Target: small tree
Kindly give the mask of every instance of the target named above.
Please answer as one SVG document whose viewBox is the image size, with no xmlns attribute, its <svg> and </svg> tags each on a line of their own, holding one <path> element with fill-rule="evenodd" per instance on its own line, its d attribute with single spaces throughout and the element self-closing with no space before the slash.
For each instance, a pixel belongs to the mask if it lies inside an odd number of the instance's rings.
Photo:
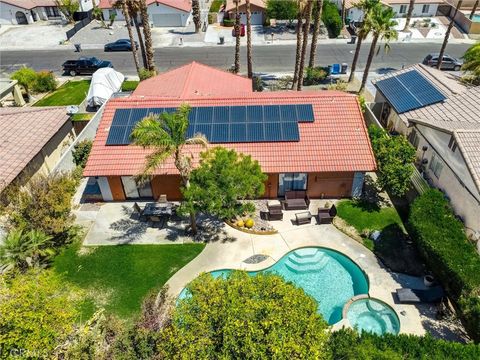
<svg viewBox="0 0 480 360">
<path fill-rule="evenodd" d="M 178 306 L 174 309 L 172 324 L 162 332 L 162 338 L 159 344 L 160 355 L 168 359 L 329 359 L 327 324 L 317 312 L 317 303 L 301 289 L 273 274 L 259 274 L 251 276 L 244 272 L 235 271 L 225 279 L 221 277 L 215 279 L 209 274 L 203 274 L 188 285 L 187 289 L 191 296 L 179 301 Z"/>
<path fill-rule="evenodd" d="M 84 168 L 86 164 L 93 144 L 91 140 L 85 139 L 85 140 L 78 142 L 74 147 L 72 154 L 75 165 Z"/>
<path fill-rule="evenodd" d="M 55 0 L 55 4 L 64 15 L 70 23 L 74 23 L 73 14 L 79 10 L 79 1 L 77 0 Z"/>
<path fill-rule="evenodd" d="M 254 206 L 251 202 L 239 201 L 261 196 L 265 190 L 264 183 L 268 177 L 262 173 L 259 163 L 249 156 L 238 154 L 233 150 L 217 147 L 201 154 L 200 166 L 192 171 L 189 188 L 183 188 L 184 201 L 181 206 L 185 212 L 193 211 L 198 212 L 205 212 L 219 217 L 223 219 L 231 219 L 246 212 L 254 212 Z"/>
<path fill-rule="evenodd" d="M 291 24 L 297 16 L 298 10 L 298 5 L 296 0 L 268 0 L 266 6 L 266 13 L 268 18 L 273 19 L 284 20 L 288 20 Z"/>
<path fill-rule="evenodd" d="M 382 189 L 386 189 L 396 196 L 402 196 L 410 189 L 410 179 L 413 171 L 412 164 L 415 159 L 415 149 L 407 140 L 403 135 L 393 136 L 389 136 L 385 130 L 372 125 L 368 129 L 378 168 L 378 183 Z"/>
<path fill-rule="evenodd" d="M 35 83 L 37 77 L 37 73 L 32 68 L 24 67 L 23 67 L 12 74 L 11 79 L 16 80 L 17 80 L 18 84 L 22 86 L 27 94 L 28 95 L 33 87 Z"/>
</svg>

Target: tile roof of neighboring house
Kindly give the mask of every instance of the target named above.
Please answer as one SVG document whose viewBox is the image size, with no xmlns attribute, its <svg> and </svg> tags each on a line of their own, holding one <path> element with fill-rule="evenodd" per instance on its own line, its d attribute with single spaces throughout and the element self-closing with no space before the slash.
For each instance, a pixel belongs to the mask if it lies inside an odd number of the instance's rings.
<svg viewBox="0 0 480 360">
<path fill-rule="evenodd" d="M 133 93 L 133 95 L 140 96 L 151 96 L 173 98 L 188 98 L 215 96 L 232 96 L 252 92 L 252 82 L 250 79 L 195 62 L 185 65 L 141 82 Z"/>
<path fill-rule="evenodd" d="M 48 107 L 46 108 L 0 108 L 0 191 L 14 180 L 57 132 L 68 120 L 65 107 Z"/>
<path fill-rule="evenodd" d="M 275 142 L 229 143 L 220 145 L 250 155 L 259 162 L 263 170 L 268 173 L 291 172 L 338 172 L 371 171 L 376 168 L 374 157 L 368 137 L 365 123 L 357 99 L 354 95 L 332 91 L 318 91 L 314 92 L 272 92 L 244 94 L 243 96 L 175 99 L 131 97 L 111 99 L 107 104 L 83 176 L 108 176 L 135 175 L 142 171 L 146 155 L 151 152 L 135 145 L 119 146 L 105 146 L 108 133 L 116 108 L 175 107 L 185 102 L 193 106 L 262 105 L 308 103 L 313 105 L 315 122 L 311 123 L 299 123 L 300 142 Z M 176 168 L 170 158 L 155 173 L 160 174 L 177 174 Z M 189 145 L 188 149 L 198 162 L 198 155 L 203 149 L 198 146 Z"/>
<path fill-rule="evenodd" d="M 0 0 L 0 3 L 6 3 L 20 8 L 27 9 L 32 9 L 37 7 L 48 6 L 57 6 L 55 2 L 55 0 Z"/>
<path fill-rule="evenodd" d="M 468 168 L 477 187 L 480 192 L 480 128 L 477 130 L 457 130 L 454 132 L 454 136 L 460 150 L 464 158 Z"/>
<path fill-rule="evenodd" d="M 188 0 L 146 0 L 146 5 L 150 5 L 154 3 L 162 4 L 166 6 L 170 7 L 187 12 L 190 12 L 192 9 L 191 2 Z M 113 4 L 117 1 L 115 0 L 100 0 L 98 6 L 99 8 L 104 9 L 109 9 L 113 7 Z"/>
<path fill-rule="evenodd" d="M 266 0 L 250 0 L 250 4 L 264 9 L 266 8 Z M 226 12 L 230 11 L 235 10 L 235 4 L 234 0 L 226 0 L 225 10 Z M 240 0 L 239 5 L 239 6 L 244 5 L 245 5 L 245 1 Z"/>
</svg>

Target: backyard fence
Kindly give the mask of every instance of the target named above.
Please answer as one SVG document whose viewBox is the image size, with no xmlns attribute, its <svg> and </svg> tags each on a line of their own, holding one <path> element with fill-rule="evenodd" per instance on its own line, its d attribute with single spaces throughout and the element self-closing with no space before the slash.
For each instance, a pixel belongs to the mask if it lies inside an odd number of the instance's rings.
<svg viewBox="0 0 480 360">
<path fill-rule="evenodd" d="M 91 22 L 93 18 L 92 13 L 92 11 L 88 11 L 88 12 L 75 13 L 77 14 L 78 22 L 75 23 L 74 27 L 66 32 L 67 41 L 68 40 L 69 40 L 80 30 Z"/>
</svg>

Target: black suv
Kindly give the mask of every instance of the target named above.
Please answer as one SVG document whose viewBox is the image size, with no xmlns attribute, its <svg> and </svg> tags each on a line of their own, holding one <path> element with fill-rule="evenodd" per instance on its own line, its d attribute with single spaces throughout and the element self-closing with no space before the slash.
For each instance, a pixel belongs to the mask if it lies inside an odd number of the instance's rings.
<svg viewBox="0 0 480 360">
<path fill-rule="evenodd" d="M 100 60 L 94 57 L 86 58 L 88 57 L 82 57 L 77 60 L 68 60 L 62 64 L 63 70 L 66 73 L 70 74 L 71 76 L 75 76 L 79 74 L 93 74 L 97 69 L 108 67 L 113 68 L 111 61 L 106 61 Z"/>
</svg>

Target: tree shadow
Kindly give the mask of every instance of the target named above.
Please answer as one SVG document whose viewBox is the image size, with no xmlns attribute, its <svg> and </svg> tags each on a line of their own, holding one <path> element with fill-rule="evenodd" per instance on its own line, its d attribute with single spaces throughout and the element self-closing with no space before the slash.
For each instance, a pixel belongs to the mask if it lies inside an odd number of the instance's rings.
<svg viewBox="0 0 480 360">
<path fill-rule="evenodd" d="M 198 231 L 194 238 L 195 241 L 207 243 L 219 242 L 224 243 L 228 243 L 236 241 L 236 238 L 228 234 L 225 229 L 226 225 L 224 221 L 212 216 L 200 215 L 198 219 Z"/>
<path fill-rule="evenodd" d="M 110 240 L 113 242 L 120 244 L 127 244 L 139 239 L 145 234 L 148 228 L 148 223 L 139 221 L 138 219 L 132 218 L 128 218 L 124 219 L 121 219 L 110 224 L 110 229 L 121 233 L 120 235 L 112 236 Z"/>
</svg>

